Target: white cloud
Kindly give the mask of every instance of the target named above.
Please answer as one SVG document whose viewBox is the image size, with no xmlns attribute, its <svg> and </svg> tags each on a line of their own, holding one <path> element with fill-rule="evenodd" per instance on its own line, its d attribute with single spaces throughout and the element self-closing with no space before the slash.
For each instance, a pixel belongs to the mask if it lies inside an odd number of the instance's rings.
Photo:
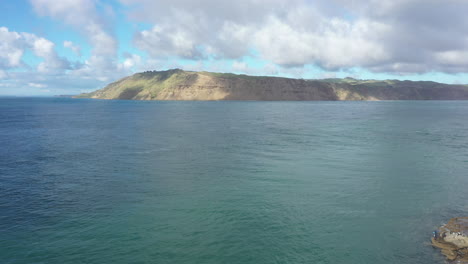
<svg viewBox="0 0 468 264">
<path fill-rule="evenodd" d="M 74 74 L 72 70 L 65 73 L 55 73 L 51 72 L 47 73 L 41 73 L 37 71 L 8 71 L 9 78 L 0 81 L 0 94 L 5 95 L 37 95 L 47 90 L 49 90 L 51 94 L 76 94 L 83 90 L 89 91 L 99 89 L 106 85 L 109 81 L 101 81 L 94 78 L 87 78 Z"/>
<path fill-rule="evenodd" d="M 0 69 L 0 80 L 5 79 L 9 76 L 8 75 L 6 71 Z"/>
<path fill-rule="evenodd" d="M 232 65 L 232 70 L 235 72 L 248 72 L 250 70 L 248 64 L 244 62 L 236 61 L 234 61 Z"/>
<path fill-rule="evenodd" d="M 39 88 L 43 88 L 47 87 L 47 85 L 38 83 L 33 83 L 32 82 L 28 83 L 29 88 L 30 87 Z"/>
<path fill-rule="evenodd" d="M 140 56 L 135 54 L 133 54 L 125 53 L 124 55 L 125 59 L 121 65 L 121 67 L 122 67 L 127 70 L 130 70 L 137 66 L 141 64 L 142 60 Z"/>
<path fill-rule="evenodd" d="M 4 27 L 0 27 L 0 39 L 2 40 L 0 43 L 0 68 L 12 68 L 21 66 L 22 62 L 21 61 L 25 48 L 24 39 L 18 32 L 10 32 L 8 28 Z"/>
<path fill-rule="evenodd" d="M 174 29 L 170 27 L 165 27 L 155 26 L 150 30 L 144 30 L 136 34 L 135 39 L 135 45 L 142 50 L 146 51 L 151 55 L 155 57 L 164 56 L 178 56 L 184 58 L 191 58 L 200 57 L 200 53 L 197 48 L 193 39 L 194 35 L 190 31 L 183 29 Z"/>
<path fill-rule="evenodd" d="M 310 63 L 317 64 L 327 69 L 335 69 L 345 67 L 353 67 L 358 66 L 365 67 L 373 64 L 379 61 L 385 60 L 389 57 L 383 46 L 374 39 L 368 36 L 369 32 L 376 34 L 383 34 L 386 30 L 385 25 L 373 24 L 368 21 L 359 21 L 351 23 L 341 19 L 335 18 L 322 23 L 317 31 L 305 32 L 293 27 L 288 23 L 273 17 L 260 29 L 256 33 L 252 38 L 253 45 L 259 50 L 264 59 L 280 65 L 302 65 Z"/>
<path fill-rule="evenodd" d="M 64 47 L 68 48 L 75 53 L 75 55 L 79 56 L 80 58 L 82 54 L 81 53 L 81 48 L 80 46 L 75 44 L 71 41 L 64 41 L 63 44 Z"/>
<path fill-rule="evenodd" d="M 159 1 L 139 0 L 135 1 L 123 0 L 124 4 L 139 4 L 140 9 L 130 15 L 137 21 L 145 20 L 155 25 L 150 29 L 137 32 L 135 36 L 134 42 L 137 47 L 147 52 L 154 58 L 161 57 L 178 56 L 183 58 L 194 59 L 206 58 L 212 56 L 216 57 L 237 58 L 246 54 L 249 50 L 247 39 L 252 32 L 250 25 L 260 23 L 268 14 L 263 11 L 280 12 L 283 6 L 294 5 L 296 0 L 287 3 L 279 0 L 263 0 L 219 1 L 207 0 L 194 2 L 187 0 L 171 1 L 167 0 Z"/>
<path fill-rule="evenodd" d="M 54 43 L 44 38 L 28 33 L 22 32 L 22 33 L 11 31 L 5 27 L 0 27 L 0 39 L 2 39 L 0 46 L 0 69 L 8 69 L 26 66 L 22 61 L 23 54 L 26 50 L 30 50 L 37 56 L 44 60 L 37 66 L 37 70 L 41 72 L 62 71 L 67 69 L 70 67 L 70 63 L 66 59 L 59 56 L 56 52 Z"/>
<path fill-rule="evenodd" d="M 388 55 L 377 38 L 387 30 L 386 26 L 379 23 L 363 19 L 352 22 L 344 19 L 324 16 L 320 10 L 304 1 L 293 1 L 287 4 L 281 1 L 268 1 L 246 0 L 229 3 L 210 0 L 202 1 L 196 5 L 183 0 L 166 2 L 165 1 L 123 0 L 126 4 L 139 3 L 141 8 L 133 17 L 146 19 L 145 21 L 155 23 L 153 29 L 140 31 L 135 36 L 135 45 L 155 58 L 175 56 L 192 59 L 211 57 L 220 58 L 240 58 L 250 54 L 253 49 L 260 53 L 261 58 L 276 64 L 288 66 L 314 63 L 326 68 L 335 68 L 355 66 L 366 66 L 387 59 Z"/>
<path fill-rule="evenodd" d="M 101 16 L 96 8 L 96 1 L 90 0 L 65 0 L 61 1 L 51 0 L 30 0 L 36 12 L 42 16 L 49 16 L 57 20 L 62 21 L 80 31 L 89 41 L 93 48 L 90 58 L 84 63 L 83 67 L 74 73 L 89 76 L 95 75 L 97 79 L 103 79 L 113 75 L 118 68 L 117 61 L 117 50 L 118 44 L 111 31 L 108 21 L 104 20 L 105 16 Z M 67 42 L 67 46 L 71 48 L 76 46 Z M 107 14 L 111 13 L 108 6 L 106 6 Z"/>
<path fill-rule="evenodd" d="M 135 55 L 124 55 L 124 61 L 119 64 L 118 47 L 118 43 L 113 31 L 113 19 L 115 19 L 116 14 L 111 6 L 102 1 L 88 0 L 66 0 L 62 1 L 50 0 L 29 0 L 37 14 L 41 16 L 48 16 L 56 20 L 60 21 L 77 30 L 87 39 L 92 48 L 90 56 L 88 57 L 73 70 L 68 72 L 69 79 L 75 79 L 77 78 L 85 80 L 92 79 L 101 83 L 115 80 L 131 73 L 136 66 L 142 62 L 141 56 Z M 81 48 L 70 41 L 65 41 L 62 45 L 69 48 L 79 56 L 81 55 Z"/>
<path fill-rule="evenodd" d="M 418 73 L 435 71 L 450 72 L 468 72 L 468 61 L 465 56 L 468 51 L 468 20 L 465 12 L 468 8 L 468 2 L 461 0 L 352 0 L 282 1 L 250 0 L 230 1 L 204 0 L 200 1 L 180 0 L 121 0 L 122 3 L 133 7 L 130 16 L 134 21 L 152 23 L 152 29 L 136 32 L 134 41 L 136 46 L 149 54 L 152 58 L 161 59 L 175 56 L 188 59 L 221 58 L 229 58 L 238 59 L 249 55 L 258 57 L 272 63 L 288 67 L 313 64 L 328 70 L 348 69 L 359 67 L 378 72 L 409 73 Z"/>
</svg>

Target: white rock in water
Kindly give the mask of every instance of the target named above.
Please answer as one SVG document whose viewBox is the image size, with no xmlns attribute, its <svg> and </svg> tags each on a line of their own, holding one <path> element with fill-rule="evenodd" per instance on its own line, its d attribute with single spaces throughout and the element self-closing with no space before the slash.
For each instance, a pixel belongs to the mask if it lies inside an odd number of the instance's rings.
<svg viewBox="0 0 468 264">
<path fill-rule="evenodd" d="M 442 249 L 442 253 L 450 260 L 457 260 L 457 263 L 468 263 L 468 217 L 459 217 L 457 218 L 452 218 L 448 223 L 444 225 L 439 228 L 439 233 L 438 237 L 432 239 L 432 246 Z"/>
</svg>

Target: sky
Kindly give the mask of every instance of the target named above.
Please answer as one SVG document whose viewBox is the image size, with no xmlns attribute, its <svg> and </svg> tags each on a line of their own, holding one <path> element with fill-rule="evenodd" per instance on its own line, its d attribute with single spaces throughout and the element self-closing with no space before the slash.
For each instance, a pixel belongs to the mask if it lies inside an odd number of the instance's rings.
<svg viewBox="0 0 468 264">
<path fill-rule="evenodd" d="M 280 76 L 305 79 L 338 78 L 421 80 L 460 84 L 468 84 L 468 0 L 241 0 L 233 1 L 209 0 L 0 0 L 0 95 L 27 96 L 45 96 L 89 92 L 103 87 L 107 84 L 136 72 L 177 68 L 195 71 L 229 72 L 253 75 Z"/>
</svg>

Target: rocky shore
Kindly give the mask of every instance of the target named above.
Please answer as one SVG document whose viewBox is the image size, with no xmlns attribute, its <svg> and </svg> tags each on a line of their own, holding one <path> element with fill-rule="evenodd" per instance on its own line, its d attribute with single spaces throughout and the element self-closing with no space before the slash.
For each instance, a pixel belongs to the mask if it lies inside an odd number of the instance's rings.
<svg viewBox="0 0 468 264">
<path fill-rule="evenodd" d="M 468 217 L 458 217 L 450 219 L 448 223 L 442 226 L 436 231 L 434 231 L 432 239 L 432 245 L 437 248 L 441 249 L 441 253 L 446 256 L 448 260 L 458 263 L 468 264 Z"/>
</svg>

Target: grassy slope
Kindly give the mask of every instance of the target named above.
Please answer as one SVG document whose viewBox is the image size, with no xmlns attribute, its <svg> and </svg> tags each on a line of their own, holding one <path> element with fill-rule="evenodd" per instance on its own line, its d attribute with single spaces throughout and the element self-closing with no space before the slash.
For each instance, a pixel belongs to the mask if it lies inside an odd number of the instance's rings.
<svg viewBox="0 0 468 264">
<path fill-rule="evenodd" d="M 143 99 L 150 100 L 156 98 L 159 93 L 164 89 L 173 87 L 185 81 L 192 73 L 179 70 L 169 70 L 171 71 L 157 72 L 148 72 L 138 73 L 110 84 L 104 88 L 91 93 L 78 95 L 77 98 L 89 98 L 112 99 Z"/>
<path fill-rule="evenodd" d="M 449 85 L 432 82 L 420 82 L 389 80 L 359 80 L 351 78 L 337 79 L 310 80 L 300 82 L 296 79 L 274 77 L 239 75 L 228 73 L 196 72 L 185 71 L 178 69 L 164 71 L 152 71 L 135 74 L 110 84 L 104 88 L 91 93 L 78 95 L 77 98 L 121 99 L 154 100 L 163 92 L 166 96 L 169 92 L 175 94 L 188 91 L 187 89 L 193 90 L 207 88 L 194 85 L 199 77 L 207 77 L 219 84 L 229 86 L 220 88 L 239 94 L 246 93 L 247 99 L 252 89 L 256 94 L 256 99 L 268 98 L 271 88 L 287 91 L 292 89 L 287 85 L 292 85 L 297 91 L 297 86 L 303 90 L 317 89 L 317 87 L 330 87 L 338 100 L 409 100 L 452 99 L 468 99 L 468 86 L 458 85 Z M 237 90 L 228 90 L 235 86 Z"/>
</svg>

